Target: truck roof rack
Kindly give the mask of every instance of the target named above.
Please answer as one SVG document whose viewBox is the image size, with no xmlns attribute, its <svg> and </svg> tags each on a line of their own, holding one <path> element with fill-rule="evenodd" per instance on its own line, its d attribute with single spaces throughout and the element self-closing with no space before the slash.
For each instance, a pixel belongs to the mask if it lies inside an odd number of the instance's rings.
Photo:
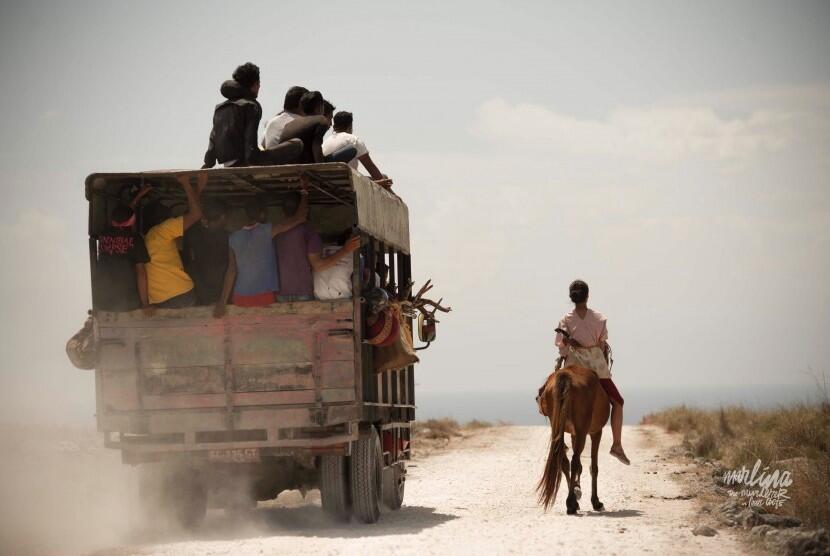
<svg viewBox="0 0 830 556">
<path fill-rule="evenodd" d="M 317 205 L 343 205 L 356 209 L 356 220 L 358 228 L 402 252 L 409 254 L 409 238 L 408 207 L 398 196 L 379 186 L 366 177 L 354 171 L 345 163 L 310 164 L 206 169 L 209 176 L 206 192 L 215 198 L 236 198 L 249 195 L 275 195 L 297 190 L 300 186 L 300 177 L 304 174 L 309 177 L 311 203 Z M 181 174 L 192 174 L 201 170 L 171 169 L 139 172 L 91 173 L 85 180 L 86 199 L 92 203 L 97 196 L 120 198 L 124 188 L 131 188 L 149 182 L 166 198 L 184 201 L 185 197 L 176 180 Z"/>
</svg>

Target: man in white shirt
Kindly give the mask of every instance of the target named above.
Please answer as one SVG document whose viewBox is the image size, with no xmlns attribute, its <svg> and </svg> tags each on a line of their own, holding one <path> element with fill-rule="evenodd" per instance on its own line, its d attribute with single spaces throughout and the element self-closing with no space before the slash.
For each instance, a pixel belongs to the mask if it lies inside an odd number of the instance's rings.
<svg viewBox="0 0 830 556">
<path fill-rule="evenodd" d="M 265 124 L 265 133 L 262 141 L 262 145 L 266 150 L 272 148 L 280 143 L 280 137 L 285 126 L 291 121 L 303 115 L 300 105 L 300 100 L 304 94 L 308 92 L 307 88 L 300 86 L 293 86 L 287 92 L 284 99 L 284 109 Z"/>
<path fill-rule="evenodd" d="M 389 189 L 393 183 L 386 175 L 381 173 L 370 157 L 369 152 L 364 142 L 357 136 L 353 134 L 353 116 L 351 112 L 341 111 L 335 114 L 333 120 L 333 133 L 323 141 L 322 150 L 324 156 L 337 152 L 349 147 L 355 147 L 356 155 L 348 163 L 353 169 L 357 170 L 359 160 L 374 182 Z"/>
</svg>

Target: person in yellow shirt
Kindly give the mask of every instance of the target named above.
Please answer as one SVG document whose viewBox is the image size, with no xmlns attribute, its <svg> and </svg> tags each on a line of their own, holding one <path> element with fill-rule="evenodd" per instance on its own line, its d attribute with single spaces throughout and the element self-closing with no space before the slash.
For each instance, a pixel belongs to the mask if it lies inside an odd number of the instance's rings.
<svg viewBox="0 0 830 556">
<path fill-rule="evenodd" d="M 146 269 L 149 299 L 151 305 L 161 308 L 181 308 L 196 305 L 196 299 L 193 282 L 184 269 L 177 246 L 176 240 L 184 235 L 185 230 L 201 220 L 202 214 L 199 198 L 207 183 L 207 172 L 198 173 L 196 192 L 190 184 L 190 176 L 182 175 L 177 178 L 188 199 L 188 213 L 178 217 L 169 218 L 169 208 L 159 204 L 159 208 L 168 214 L 161 214 L 161 222 L 150 228 L 145 237 L 145 242 L 151 261 L 146 264 Z"/>
</svg>

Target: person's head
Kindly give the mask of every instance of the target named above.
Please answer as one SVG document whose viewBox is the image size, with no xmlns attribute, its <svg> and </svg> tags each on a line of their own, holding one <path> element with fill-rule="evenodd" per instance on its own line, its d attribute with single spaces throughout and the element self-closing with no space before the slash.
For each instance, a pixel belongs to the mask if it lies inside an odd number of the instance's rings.
<svg viewBox="0 0 830 556">
<path fill-rule="evenodd" d="M 225 227 L 227 219 L 227 207 L 222 201 L 207 201 L 203 207 L 203 220 L 208 227 L 214 229 L 220 229 Z"/>
<path fill-rule="evenodd" d="M 332 124 L 332 120 L 334 112 L 336 108 L 332 103 L 324 99 L 323 104 L 324 108 L 323 109 L 323 115 L 328 121 L 329 126 L 333 125 Z"/>
<path fill-rule="evenodd" d="M 300 193 L 295 191 L 287 193 L 284 197 L 283 202 L 283 208 L 284 214 L 288 217 L 293 217 L 297 212 L 302 201 L 302 197 Z"/>
<path fill-rule="evenodd" d="M 171 208 L 159 201 L 153 201 L 146 206 L 143 211 L 144 221 L 144 228 L 143 232 L 146 233 L 148 230 L 157 225 L 172 217 L 172 213 Z"/>
<path fill-rule="evenodd" d="M 254 97 L 258 96 L 260 85 L 260 72 L 259 67 L 252 63 L 248 62 L 236 68 L 232 76 L 234 80 L 247 89 L 250 89 Z"/>
<path fill-rule="evenodd" d="M 334 115 L 333 122 L 333 127 L 334 131 L 342 132 L 351 133 L 353 128 L 353 116 L 351 112 L 341 111 Z"/>
<path fill-rule="evenodd" d="M 569 296 L 572 302 L 576 304 L 579 304 L 587 302 L 589 295 L 589 288 L 586 282 L 579 280 L 574 280 L 569 287 Z"/>
<path fill-rule="evenodd" d="M 125 204 L 118 204 L 113 210 L 111 216 L 111 225 L 116 228 L 131 228 L 135 221 L 135 214 L 132 208 Z"/>
<path fill-rule="evenodd" d="M 286 93 L 284 100 L 283 108 L 285 111 L 297 113 L 301 110 L 300 102 L 303 95 L 309 91 L 306 88 L 301 86 L 291 86 Z"/>
<path fill-rule="evenodd" d="M 308 91 L 302 95 L 300 103 L 303 114 L 308 116 L 317 115 L 322 115 L 324 108 L 324 100 L 322 94 L 318 91 Z"/>
<path fill-rule="evenodd" d="M 267 218 L 267 208 L 264 200 L 259 197 L 253 197 L 244 204 L 244 209 L 249 225 L 258 222 L 264 222 Z"/>
</svg>

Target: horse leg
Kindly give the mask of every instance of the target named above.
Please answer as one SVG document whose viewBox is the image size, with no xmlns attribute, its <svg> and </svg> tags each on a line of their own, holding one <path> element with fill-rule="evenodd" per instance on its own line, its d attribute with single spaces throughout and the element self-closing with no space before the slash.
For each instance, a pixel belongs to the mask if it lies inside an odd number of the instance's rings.
<svg viewBox="0 0 830 556">
<path fill-rule="evenodd" d="M 591 501 L 594 511 L 604 511 L 604 506 L 600 501 L 598 497 L 597 483 L 598 473 L 598 452 L 603 429 L 600 429 L 596 432 L 591 434 L 591 465 L 592 487 L 592 494 Z"/>
<path fill-rule="evenodd" d="M 580 481 L 582 468 L 581 461 L 581 453 L 585 446 L 586 436 L 584 433 L 571 434 L 573 453 L 570 466 L 571 478 L 571 486 L 566 504 L 568 514 L 574 514 L 579 510 L 579 506 L 578 502 L 581 497 L 581 488 Z"/>
</svg>

